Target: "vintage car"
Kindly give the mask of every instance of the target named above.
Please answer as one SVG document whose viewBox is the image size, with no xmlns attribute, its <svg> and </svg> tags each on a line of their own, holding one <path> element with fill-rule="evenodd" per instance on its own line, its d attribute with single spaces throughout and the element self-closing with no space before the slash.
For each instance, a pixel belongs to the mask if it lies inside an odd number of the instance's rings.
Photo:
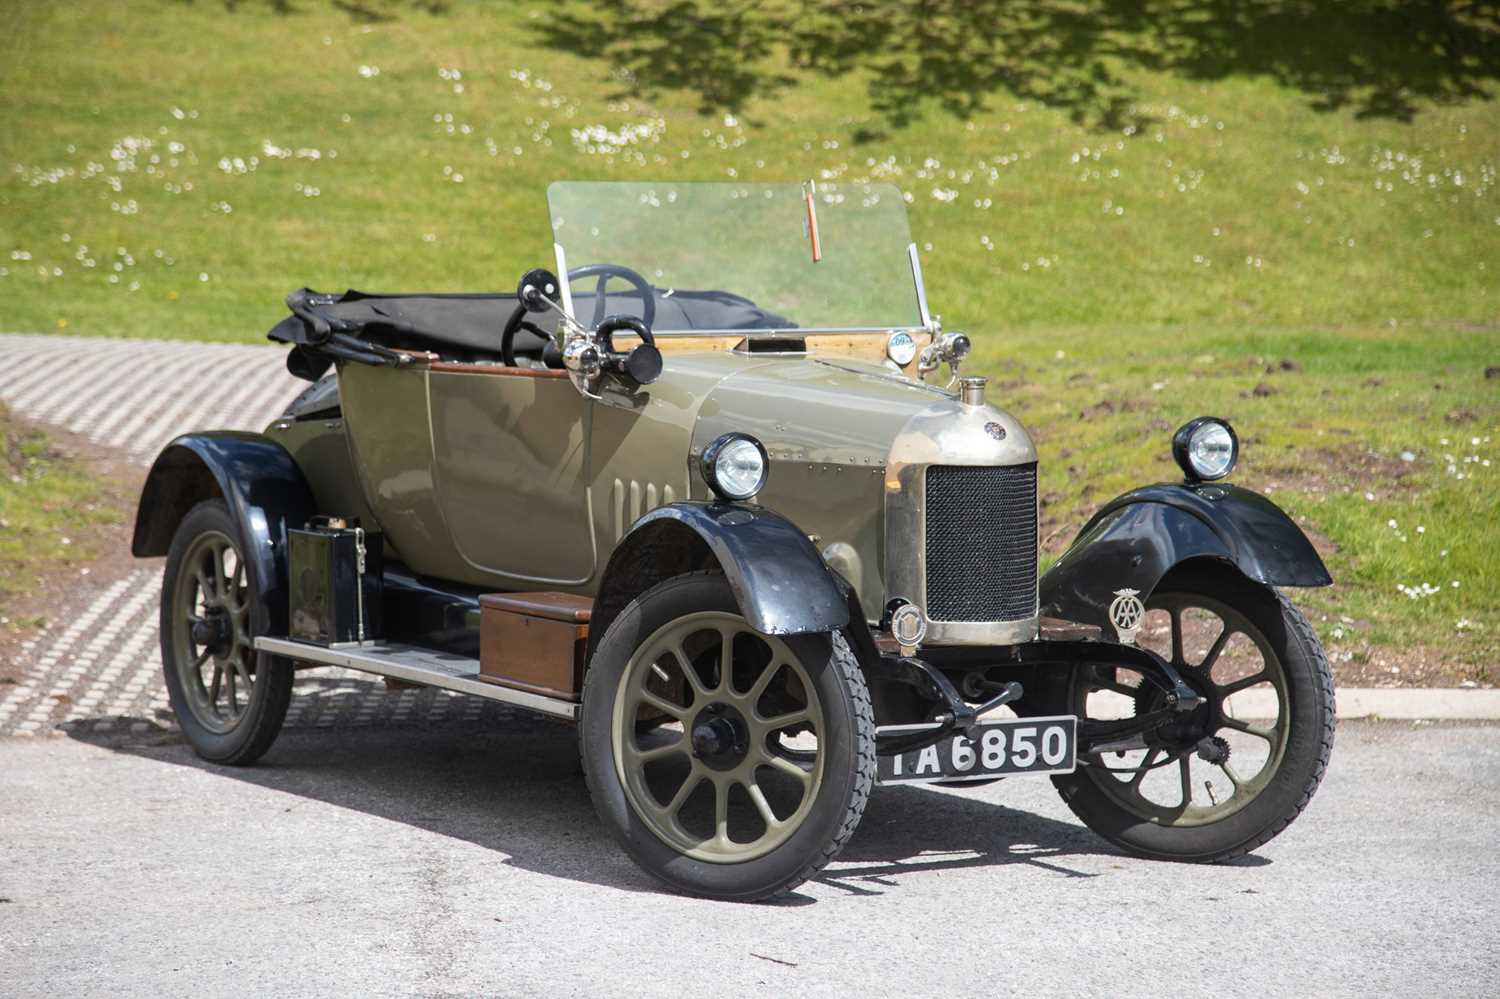
<svg viewBox="0 0 1500 999">
<path fill-rule="evenodd" d="M 955 785 L 1047 774 L 1080 820 L 1119 847 L 1150 858 L 1212 862 L 1237 857 L 1269 841 L 1306 807 L 1329 761 L 1335 717 L 1330 671 L 1313 629 L 1278 589 L 1332 582 L 1310 541 L 1270 500 L 1224 482 L 1239 458 L 1239 439 L 1223 419 L 1194 418 L 1168 442 L 1184 480 L 1144 486 L 1105 504 L 1039 578 L 1038 453 L 1024 426 L 987 398 L 985 378 L 959 375 L 971 342 L 930 313 L 901 193 L 884 185 L 556 183 L 548 191 L 557 270 L 529 270 L 513 294 L 291 294 L 291 315 L 269 332 L 310 387 L 264 433 L 190 432 L 164 448 L 145 483 L 132 544 L 136 556 L 167 556 L 160 615 L 165 678 L 185 739 L 210 762 L 249 764 L 277 737 L 298 668 L 333 665 L 491 699 L 577 725 L 584 773 L 601 821 L 642 868 L 677 890 L 730 901 L 769 898 L 816 874 L 850 840 L 875 785 L 915 781 Z"/>
</svg>

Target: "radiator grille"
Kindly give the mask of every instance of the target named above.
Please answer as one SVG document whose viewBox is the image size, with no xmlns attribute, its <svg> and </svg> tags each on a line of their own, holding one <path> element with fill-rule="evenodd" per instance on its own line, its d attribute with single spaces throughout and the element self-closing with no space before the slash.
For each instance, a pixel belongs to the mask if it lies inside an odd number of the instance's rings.
<svg viewBox="0 0 1500 999">
<path fill-rule="evenodd" d="M 925 540 L 926 610 L 928 618 L 939 621 L 1013 621 L 1034 617 L 1037 605 L 1038 536 L 1036 464 L 1009 466 L 930 466 L 926 472 L 926 536 Z"/>
</svg>

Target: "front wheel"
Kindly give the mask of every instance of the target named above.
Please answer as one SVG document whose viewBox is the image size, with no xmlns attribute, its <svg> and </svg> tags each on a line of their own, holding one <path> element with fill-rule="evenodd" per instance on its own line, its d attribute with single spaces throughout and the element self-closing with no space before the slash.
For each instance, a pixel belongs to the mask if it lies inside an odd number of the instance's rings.
<svg viewBox="0 0 1500 999">
<path fill-rule="evenodd" d="M 638 598 L 609 626 L 592 659 L 584 687 L 580 725 L 582 761 L 596 809 L 609 830 L 642 868 L 676 890 L 722 900 L 755 901 L 790 890 L 830 862 L 848 840 L 862 815 L 875 777 L 873 710 L 859 666 L 847 644 L 837 634 L 770 636 L 753 631 L 741 615 L 728 583 L 718 574 L 695 573 L 666 580 Z"/>
<path fill-rule="evenodd" d="M 1135 854 L 1157 859 L 1217 863 L 1246 854 L 1274 838 L 1302 812 L 1320 783 L 1330 757 L 1335 724 L 1332 676 L 1320 643 L 1304 616 L 1281 594 L 1225 572 L 1199 572 L 1168 581 L 1148 602 L 1139 642 L 1171 661 L 1204 702 L 1198 709 L 1172 721 L 1149 749 L 1107 753 L 1081 762 L 1076 772 L 1053 778 L 1065 802 L 1092 830 Z M 1066 709 L 1084 721 L 1162 709 L 1165 693 L 1130 670 L 1087 666 L 1075 672 L 1065 698 Z"/>
</svg>

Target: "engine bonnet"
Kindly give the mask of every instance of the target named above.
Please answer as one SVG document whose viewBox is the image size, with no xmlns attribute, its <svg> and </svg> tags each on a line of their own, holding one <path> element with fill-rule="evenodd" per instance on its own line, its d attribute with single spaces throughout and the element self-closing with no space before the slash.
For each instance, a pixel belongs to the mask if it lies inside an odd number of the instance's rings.
<svg viewBox="0 0 1500 999">
<path fill-rule="evenodd" d="M 1035 460 L 1035 451 L 1024 429 L 1009 415 L 991 405 L 969 406 L 933 386 L 917 384 L 874 365 L 800 357 L 772 360 L 740 370 L 720 381 L 702 402 L 692 436 L 690 458 L 695 463 L 705 447 L 721 434 L 734 431 L 752 434 L 764 444 L 772 462 L 768 482 L 757 501 L 804 527 L 834 567 L 854 585 L 868 614 L 877 615 L 884 602 L 885 519 L 888 470 L 916 464 L 1000 465 Z M 707 499 L 707 487 L 693 474 L 694 495 Z"/>
</svg>

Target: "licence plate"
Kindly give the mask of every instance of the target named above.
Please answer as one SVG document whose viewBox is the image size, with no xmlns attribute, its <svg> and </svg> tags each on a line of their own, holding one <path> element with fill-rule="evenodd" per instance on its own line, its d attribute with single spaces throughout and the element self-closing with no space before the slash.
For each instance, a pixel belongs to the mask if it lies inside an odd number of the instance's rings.
<svg viewBox="0 0 1500 999">
<path fill-rule="evenodd" d="M 985 722 L 975 727 L 973 739 L 957 733 L 931 746 L 898 754 L 877 756 L 879 784 L 953 780 L 995 776 L 1066 773 L 1074 771 L 1076 764 L 1076 716 L 1053 716 Z M 882 726 L 878 734 L 898 734 L 904 726 Z M 921 731 L 914 726 L 909 731 Z"/>
</svg>

